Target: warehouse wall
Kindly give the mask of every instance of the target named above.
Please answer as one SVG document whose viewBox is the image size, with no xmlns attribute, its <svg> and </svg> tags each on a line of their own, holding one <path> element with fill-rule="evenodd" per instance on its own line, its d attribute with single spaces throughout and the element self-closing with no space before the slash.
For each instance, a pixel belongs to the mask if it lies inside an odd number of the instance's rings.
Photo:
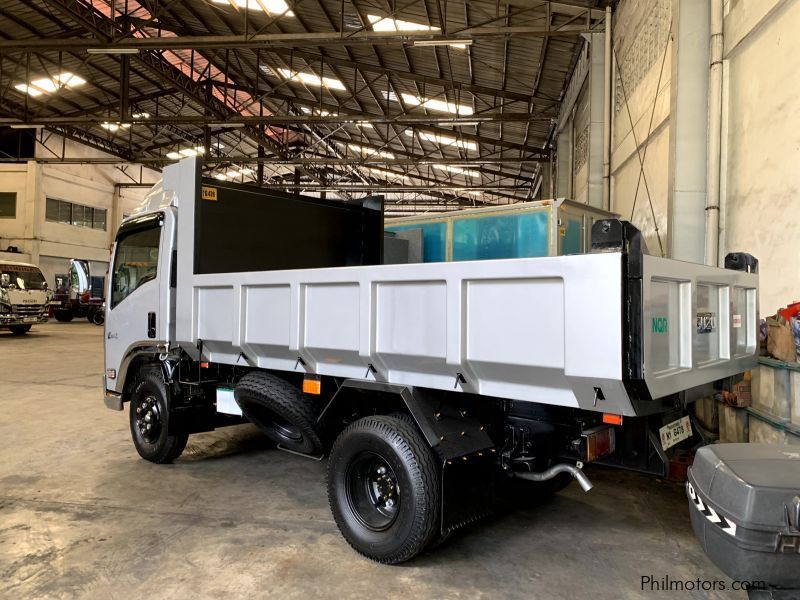
<svg viewBox="0 0 800 600">
<path fill-rule="evenodd" d="M 31 161 L 27 163 L 0 165 L 0 191 L 17 191 L 17 219 L 0 219 L 0 248 L 4 249 L 9 245 L 17 245 L 28 260 L 39 265 L 49 283 L 53 285 L 55 273 L 66 273 L 70 257 L 89 260 L 93 275 L 103 275 L 107 269 L 109 252 L 118 226 L 124 214 L 129 214 L 141 201 L 147 190 L 143 188 L 115 188 L 115 183 L 131 183 L 131 179 L 112 165 L 42 164 Z M 46 198 L 57 199 L 106 210 L 106 230 L 95 229 L 45 220 Z M 107 157 L 103 152 L 66 140 L 64 147 L 66 156 L 76 158 Z M 160 177 L 159 173 L 145 169 L 142 175 L 145 182 L 154 182 Z M 47 140 L 47 146 L 61 150 L 61 140 L 55 136 Z M 54 155 L 41 145 L 37 145 L 37 158 Z M 133 177 L 139 177 L 141 172 L 137 169 L 129 171 Z"/>
<path fill-rule="evenodd" d="M 672 0 L 623 0 L 614 17 L 614 87 L 611 167 L 612 183 L 612 210 L 633 222 L 644 234 L 651 253 L 661 254 L 661 246 L 666 250 L 668 190 L 669 177 L 670 97 L 672 43 L 669 39 Z M 644 177 L 640 177 L 641 170 L 639 153 L 644 158 Z"/>
<path fill-rule="evenodd" d="M 800 242 L 800 220 L 798 216 L 800 147 L 800 80 L 797 76 L 798 57 L 800 53 L 800 0 L 730 0 L 724 23 L 725 41 L 727 114 L 723 122 L 723 202 L 726 208 L 722 216 L 726 231 L 721 241 L 723 254 L 731 250 L 746 250 L 759 258 L 761 273 L 761 313 L 766 316 L 800 296 L 800 264 L 797 259 Z"/>
</svg>

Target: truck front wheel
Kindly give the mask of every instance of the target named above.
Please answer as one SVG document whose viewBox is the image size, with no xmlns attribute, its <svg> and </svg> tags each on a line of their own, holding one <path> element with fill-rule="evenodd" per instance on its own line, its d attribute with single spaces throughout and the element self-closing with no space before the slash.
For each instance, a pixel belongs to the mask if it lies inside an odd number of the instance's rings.
<svg viewBox="0 0 800 600">
<path fill-rule="evenodd" d="M 134 444 L 139 455 L 148 461 L 161 464 L 171 462 L 183 452 L 188 440 L 188 434 L 170 435 L 169 430 L 169 393 L 158 368 L 144 368 L 139 376 L 131 395 L 130 408 L 130 428 Z"/>
<path fill-rule="evenodd" d="M 31 328 L 31 325 L 13 325 L 9 327 L 12 334 L 17 336 L 26 334 Z"/>
<path fill-rule="evenodd" d="M 380 563 L 395 564 L 409 560 L 421 552 L 439 532 L 441 495 L 439 471 L 434 453 L 416 428 L 403 420 L 389 416 L 369 416 L 354 422 L 337 437 L 330 454 L 327 477 L 328 497 L 335 522 L 348 543 L 359 553 Z"/>
<path fill-rule="evenodd" d="M 61 310 L 55 310 L 53 314 L 58 322 L 70 322 L 74 319 L 73 311 L 60 309 Z"/>
</svg>

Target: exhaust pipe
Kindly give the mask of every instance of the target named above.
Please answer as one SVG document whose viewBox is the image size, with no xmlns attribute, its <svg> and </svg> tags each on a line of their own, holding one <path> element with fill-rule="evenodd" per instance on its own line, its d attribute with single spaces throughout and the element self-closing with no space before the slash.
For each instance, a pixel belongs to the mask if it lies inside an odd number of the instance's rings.
<svg viewBox="0 0 800 600">
<path fill-rule="evenodd" d="M 558 464 L 542 472 L 537 473 L 531 472 L 515 472 L 515 476 L 532 481 L 545 481 L 551 479 L 560 473 L 566 472 L 576 479 L 584 492 L 588 492 L 593 488 L 593 484 L 581 469 L 582 464 L 578 462 L 578 466 L 574 466 L 566 464 Z"/>
</svg>

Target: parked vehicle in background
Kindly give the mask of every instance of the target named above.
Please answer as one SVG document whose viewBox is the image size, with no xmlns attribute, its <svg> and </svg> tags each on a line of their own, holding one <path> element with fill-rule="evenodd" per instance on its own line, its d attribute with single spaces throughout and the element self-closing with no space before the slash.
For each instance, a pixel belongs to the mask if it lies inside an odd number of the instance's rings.
<svg viewBox="0 0 800 600">
<path fill-rule="evenodd" d="M 55 292 L 52 303 L 53 316 L 60 322 L 71 322 L 75 317 L 85 318 L 96 324 L 103 324 L 102 312 L 105 277 L 99 276 L 92 276 L 88 260 L 70 259 L 69 274 L 59 274 L 55 276 L 56 282 Z"/>
<path fill-rule="evenodd" d="M 47 284 L 44 277 L 38 267 L 32 264 L 22 262 L 0 261 L 0 328 L 9 328 L 14 335 L 23 335 L 29 331 L 33 324 L 47 322 L 48 318 L 49 303 L 52 297 L 52 292 L 48 290 Z"/>
</svg>

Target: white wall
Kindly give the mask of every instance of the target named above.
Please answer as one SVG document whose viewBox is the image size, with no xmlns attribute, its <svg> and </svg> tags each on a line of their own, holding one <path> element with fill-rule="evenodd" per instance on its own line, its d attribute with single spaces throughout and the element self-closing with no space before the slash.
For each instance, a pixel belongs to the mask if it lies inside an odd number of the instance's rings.
<svg viewBox="0 0 800 600">
<path fill-rule="evenodd" d="M 0 165 L 0 191 L 17 191 L 17 219 L 0 219 L 0 250 L 14 244 L 41 268 L 48 282 L 53 285 L 55 274 L 66 272 L 70 258 L 89 259 L 93 274 L 103 275 L 107 268 L 110 248 L 123 214 L 129 214 L 141 201 L 148 189 L 116 187 L 117 183 L 132 183 L 131 179 L 113 165 L 45 164 L 29 161 L 28 163 Z M 107 210 L 107 226 L 105 231 L 52 222 L 45 220 L 45 205 L 48 197 Z M 73 158 L 108 157 L 106 154 L 68 140 L 63 145 L 65 156 Z M 139 167 L 128 167 L 130 175 L 149 183 L 160 179 L 160 173 L 147 169 L 140 172 Z M 57 136 L 52 136 L 46 140 L 46 146 L 61 153 L 63 141 Z M 52 157 L 53 153 L 42 145 L 37 143 L 36 158 Z"/>
<path fill-rule="evenodd" d="M 667 248 L 667 216 L 669 177 L 670 97 L 672 44 L 668 34 L 670 30 L 671 0 L 622 0 L 615 15 L 613 37 L 616 57 L 615 64 L 611 167 L 612 183 L 612 210 L 633 223 L 643 232 L 651 254 L 661 254 L 661 247 Z M 644 175 L 640 178 L 641 169 L 640 154 L 644 160 Z"/>
<path fill-rule="evenodd" d="M 800 297 L 800 165 L 800 79 L 797 74 L 800 63 L 800 0 L 731 0 L 724 23 L 727 82 L 727 134 L 723 139 L 726 159 L 723 165 L 723 197 L 726 207 L 723 217 L 726 228 L 721 255 L 733 249 L 750 252 L 760 260 L 761 314 L 766 315 Z"/>
</svg>

